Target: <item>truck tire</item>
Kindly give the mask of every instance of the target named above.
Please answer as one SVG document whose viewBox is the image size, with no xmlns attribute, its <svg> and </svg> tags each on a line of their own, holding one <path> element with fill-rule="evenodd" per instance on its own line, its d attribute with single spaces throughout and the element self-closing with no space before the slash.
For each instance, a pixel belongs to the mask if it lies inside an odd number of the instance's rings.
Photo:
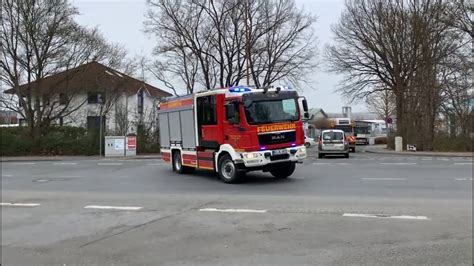
<svg viewBox="0 0 474 266">
<path fill-rule="evenodd" d="M 279 179 L 286 178 L 292 175 L 295 169 L 295 163 L 291 162 L 292 163 L 286 163 L 275 166 L 270 172 L 275 178 L 281 178 Z"/>
<path fill-rule="evenodd" d="M 349 158 L 350 156 L 350 154 L 349 153 L 345 153 L 344 156 L 345 158 Z"/>
<path fill-rule="evenodd" d="M 195 169 L 191 167 L 183 166 L 182 163 L 181 154 L 179 151 L 175 151 L 174 153 L 173 151 L 173 171 L 174 171 L 180 174 L 184 174 L 193 172 Z"/>
<path fill-rule="evenodd" d="M 218 174 L 221 180 L 226 183 L 236 183 L 240 182 L 244 174 L 244 172 L 238 169 L 238 168 L 235 164 L 230 155 L 226 154 L 219 158 L 218 165 Z"/>
<path fill-rule="evenodd" d="M 324 154 L 320 153 L 318 153 L 318 158 L 320 158 L 320 159 L 324 157 Z"/>
</svg>

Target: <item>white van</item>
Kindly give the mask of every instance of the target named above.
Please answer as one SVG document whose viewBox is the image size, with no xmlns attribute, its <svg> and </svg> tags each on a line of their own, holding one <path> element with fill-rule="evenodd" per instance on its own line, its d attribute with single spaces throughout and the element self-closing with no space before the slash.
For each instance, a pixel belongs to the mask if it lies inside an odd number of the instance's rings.
<svg viewBox="0 0 474 266">
<path fill-rule="evenodd" d="M 323 130 L 319 138 L 318 149 L 319 147 L 318 154 L 318 158 L 322 158 L 326 155 L 342 155 L 346 158 L 349 158 L 349 144 L 346 139 L 344 131 L 335 129 L 333 130 Z"/>
</svg>

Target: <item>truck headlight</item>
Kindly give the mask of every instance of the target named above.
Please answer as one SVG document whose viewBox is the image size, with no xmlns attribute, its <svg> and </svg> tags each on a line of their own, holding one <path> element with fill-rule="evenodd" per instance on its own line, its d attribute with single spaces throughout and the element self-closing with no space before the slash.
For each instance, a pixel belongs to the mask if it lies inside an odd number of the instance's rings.
<svg viewBox="0 0 474 266">
<path fill-rule="evenodd" d="M 299 147 L 296 154 L 297 154 L 297 156 L 307 155 L 306 154 L 306 147 L 304 146 L 300 146 L 302 147 Z"/>
<path fill-rule="evenodd" d="M 259 157 L 259 154 L 257 153 L 243 153 L 242 156 L 243 158 L 248 160 L 249 159 L 255 159 Z"/>
</svg>

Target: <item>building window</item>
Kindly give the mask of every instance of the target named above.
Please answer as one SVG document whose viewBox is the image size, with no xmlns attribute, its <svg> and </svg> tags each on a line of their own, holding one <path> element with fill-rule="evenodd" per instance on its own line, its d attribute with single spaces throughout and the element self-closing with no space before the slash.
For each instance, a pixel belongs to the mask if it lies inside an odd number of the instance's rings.
<svg viewBox="0 0 474 266">
<path fill-rule="evenodd" d="M 99 92 L 88 92 L 88 103 L 90 104 L 105 103 L 105 93 Z"/>
<path fill-rule="evenodd" d="M 87 116 L 87 129 L 90 130 L 99 129 L 100 125 L 100 116 Z M 102 125 L 104 129 L 105 122 L 105 118 L 103 115 L 102 120 Z"/>
<path fill-rule="evenodd" d="M 139 91 L 137 95 L 137 106 L 138 112 L 139 114 L 143 114 L 144 97 L 144 94 L 143 89 Z"/>
<path fill-rule="evenodd" d="M 66 105 L 68 101 L 68 98 L 66 94 L 64 93 L 60 93 L 59 96 L 59 104 L 62 105 Z"/>
</svg>

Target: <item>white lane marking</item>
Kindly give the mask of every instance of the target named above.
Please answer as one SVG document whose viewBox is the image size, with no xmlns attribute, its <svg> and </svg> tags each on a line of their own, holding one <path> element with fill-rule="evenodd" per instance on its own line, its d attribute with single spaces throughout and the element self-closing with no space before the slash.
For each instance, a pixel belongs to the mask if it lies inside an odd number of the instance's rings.
<svg viewBox="0 0 474 266">
<path fill-rule="evenodd" d="M 124 163 L 122 162 L 105 162 L 101 163 L 96 163 L 99 165 L 121 165 Z"/>
<path fill-rule="evenodd" d="M 247 209 L 223 209 L 209 208 L 205 208 L 203 209 L 199 209 L 199 211 L 206 212 L 223 212 L 240 213 L 265 213 L 268 211 L 266 210 Z"/>
<path fill-rule="evenodd" d="M 447 158 L 438 157 L 437 160 L 440 161 L 448 161 L 451 159 Z"/>
<path fill-rule="evenodd" d="M 63 175 L 65 176 L 60 176 L 60 178 L 82 178 L 85 176 L 79 176 L 67 175 Z"/>
<path fill-rule="evenodd" d="M 290 177 L 293 179 L 305 179 L 305 177 Z"/>
<path fill-rule="evenodd" d="M 54 163 L 54 165 L 77 165 L 77 163 L 75 162 L 62 162 L 58 163 Z"/>
<path fill-rule="evenodd" d="M 34 165 L 37 163 L 31 162 L 21 162 L 17 163 L 11 163 L 14 165 Z"/>
<path fill-rule="evenodd" d="M 168 164 L 162 163 L 149 163 L 146 165 L 151 166 L 161 166 L 166 165 Z"/>
<path fill-rule="evenodd" d="M 369 180 L 384 181 L 398 181 L 407 180 L 404 178 L 362 178 L 362 180 Z"/>
<path fill-rule="evenodd" d="M 464 162 L 462 163 L 454 163 L 454 165 L 472 165 L 472 162 Z"/>
<path fill-rule="evenodd" d="M 421 159 L 424 161 L 430 161 L 434 159 L 431 157 L 425 157 Z"/>
<path fill-rule="evenodd" d="M 51 180 L 46 179 L 37 179 L 39 180 L 34 180 L 34 182 L 47 182 Z"/>
<path fill-rule="evenodd" d="M 415 165 L 418 163 L 380 163 L 378 164 L 385 165 Z"/>
<path fill-rule="evenodd" d="M 107 206 L 93 205 L 89 205 L 84 207 L 86 209 L 106 209 L 123 210 L 139 210 L 143 208 L 143 207 L 125 206 Z"/>
<path fill-rule="evenodd" d="M 2 175 L 2 177 L 13 177 L 13 175 L 9 175 L 5 174 L 6 175 Z"/>
<path fill-rule="evenodd" d="M 338 165 L 352 165 L 349 163 L 338 163 Z"/>
<path fill-rule="evenodd" d="M 370 218 L 376 218 L 395 219 L 403 219 L 422 220 L 426 220 L 429 219 L 425 216 L 420 216 L 400 215 L 395 215 L 395 216 L 380 214 L 367 214 L 349 213 L 345 213 L 344 212 L 343 217 L 351 217 Z"/>
<path fill-rule="evenodd" d="M 41 205 L 38 203 L 2 203 L 4 202 L 0 203 L 0 206 L 4 206 L 19 207 L 35 207 Z"/>
<path fill-rule="evenodd" d="M 469 181 L 467 180 L 472 181 L 473 181 L 473 178 L 455 178 L 456 181 Z"/>
</svg>

